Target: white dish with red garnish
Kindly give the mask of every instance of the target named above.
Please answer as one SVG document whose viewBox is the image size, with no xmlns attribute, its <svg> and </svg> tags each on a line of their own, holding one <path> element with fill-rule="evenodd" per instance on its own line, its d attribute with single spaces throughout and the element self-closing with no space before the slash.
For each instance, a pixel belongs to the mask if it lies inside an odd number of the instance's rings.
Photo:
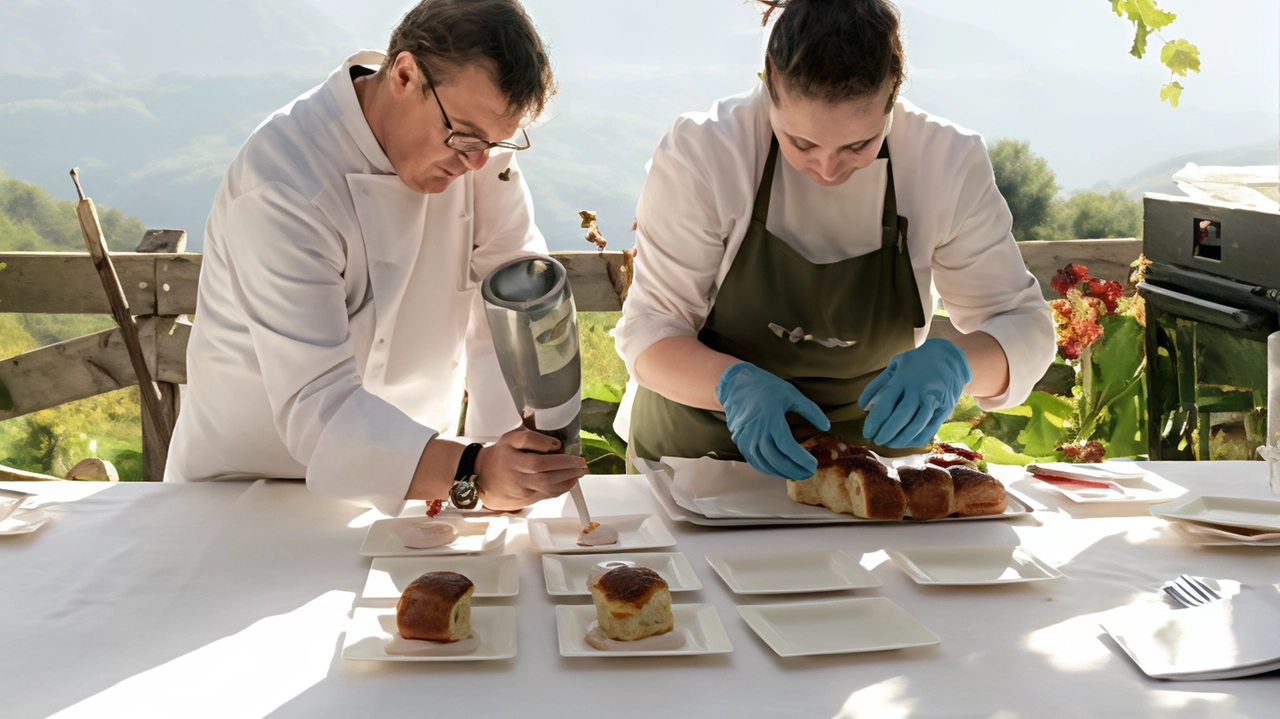
<svg viewBox="0 0 1280 719">
<path fill-rule="evenodd" d="M 1038 482 L 1038 487 L 1052 492 L 1078 503 L 1157 503 L 1177 499 L 1186 493 L 1186 489 L 1154 473 L 1145 470 L 1132 462 L 1105 461 L 1100 463 L 1081 464 L 1065 463 L 1037 463 L 1026 466 L 1027 474 Z"/>
</svg>

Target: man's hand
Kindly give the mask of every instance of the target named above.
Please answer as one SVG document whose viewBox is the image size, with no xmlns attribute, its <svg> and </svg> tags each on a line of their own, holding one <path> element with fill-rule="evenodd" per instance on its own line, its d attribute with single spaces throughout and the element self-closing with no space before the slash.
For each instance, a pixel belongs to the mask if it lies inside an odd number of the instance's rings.
<svg viewBox="0 0 1280 719">
<path fill-rule="evenodd" d="M 554 438 L 523 428 L 519 428 L 505 434 L 494 444 L 480 450 L 476 462 L 477 485 L 485 507 L 490 509 L 514 511 L 541 500 L 562 495 L 570 489 L 576 481 L 587 473 L 586 459 L 577 456 L 547 453 L 558 451 L 562 444 Z"/>
</svg>

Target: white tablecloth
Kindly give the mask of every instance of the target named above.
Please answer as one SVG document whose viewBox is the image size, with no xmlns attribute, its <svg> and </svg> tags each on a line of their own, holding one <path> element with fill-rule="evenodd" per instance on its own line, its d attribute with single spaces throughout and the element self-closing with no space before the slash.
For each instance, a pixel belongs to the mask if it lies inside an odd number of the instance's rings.
<svg viewBox="0 0 1280 719">
<path fill-rule="evenodd" d="M 384 663 L 344 661 L 339 655 L 347 615 L 364 582 L 370 561 L 356 554 L 371 516 L 348 504 L 311 495 L 298 482 L 172 484 L 5 484 L 42 493 L 54 520 L 32 535 L 0 538 L 0 717 L 556 717 L 1000 717 L 1140 717 L 1280 717 L 1280 674 L 1221 682 L 1167 683 L 1146 678 L 1099 629 L 1097 615 L 1156 590 L 1163 581 L 1184 572 L 1250 583 L 1280 582 L 1280 549 L 1241 548 L 1196 549 L 1143 506 L 1076 505 L 1036 490 L 1028 479 L 1014 485 L 1049 509 L 1015 521 L 748 529 L 706 529 L 667 521 L 705 588 L 676 596 L 677 602 L 709 602 L 716 607 L 735 649 L 731 654 L 687 658 L 565 659 L 558 655 L 552 596 L 546 595 L 539 556 L 532 552 L 522 520 L 514 522 L 504 550 L 520 557 L 520 595 L 488 602 L 517 607 L 519 655 L 514 660 L 478 663 Z M 779 659 L 740 619 L 734 604 L 873 595 L 890 597 L 942 639 L 938 646 L 888 652 Z M 772 551 L 831 547 L 859 556 L 885 584 L 881 589 L 853 593 L 752 598 L 733 596 L 702 558 L 709 552 Z M 1065 580 L 994 587 L 932 587 L 916 585 L 879 552 L 886 546 L 1021 543 L 1068 574 Z M 1264 463 L 1156 463 L 1150 467 L 1194 492 L 1269 497 Z M 641 477 L 592 476 L 583 483 L 595 514 L 663 513 Z M 534 516 L 572 515 L 561 498 L 535 507 Z"/>
</svg>

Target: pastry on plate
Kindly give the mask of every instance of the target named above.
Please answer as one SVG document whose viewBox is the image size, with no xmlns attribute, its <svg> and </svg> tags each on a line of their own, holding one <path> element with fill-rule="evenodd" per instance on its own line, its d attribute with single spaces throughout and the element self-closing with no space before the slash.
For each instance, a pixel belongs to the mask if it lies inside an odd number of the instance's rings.
<svg viewBox="0 0 1280 719">
<path fill-rule="evenodd" d="M 621 641 L 635 641 L 647 637 L 671 632 L 675 626 L 668 583 L 655 571 L 647 567 L 622 566 L 610 570 L 601 575 L 597 582 L 589 587 L 596 610 L 599 627 L 609 639 Z"/>
<path fill-rule="evenodd" d="M 446 571 L 424 573 L 406 587 L 397 603 L 396 612 L 397 629 L 402 638 L 443 642 L 457 642 L 471 637 L 471 598 L 475 588 L 473 582 L 462 574 Z"/>
</svg>

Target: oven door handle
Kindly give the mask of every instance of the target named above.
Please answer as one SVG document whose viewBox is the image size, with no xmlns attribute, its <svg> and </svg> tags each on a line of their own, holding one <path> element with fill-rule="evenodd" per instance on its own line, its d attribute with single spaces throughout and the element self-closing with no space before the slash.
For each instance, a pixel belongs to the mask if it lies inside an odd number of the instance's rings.
<svg viewBox="0 0 1280 719">
<path fill-rule="evenodd" d="M 1152 307 L 1158 311 L 1240 332 L 1254 332 L 1267 327 L 1276 320 L 1273 316 L 1256 310 L 1234 307 L 1207 300 L 1148 283 L 1143 283 L 1138 286 L 1139 293 Z"/>
</svg>

